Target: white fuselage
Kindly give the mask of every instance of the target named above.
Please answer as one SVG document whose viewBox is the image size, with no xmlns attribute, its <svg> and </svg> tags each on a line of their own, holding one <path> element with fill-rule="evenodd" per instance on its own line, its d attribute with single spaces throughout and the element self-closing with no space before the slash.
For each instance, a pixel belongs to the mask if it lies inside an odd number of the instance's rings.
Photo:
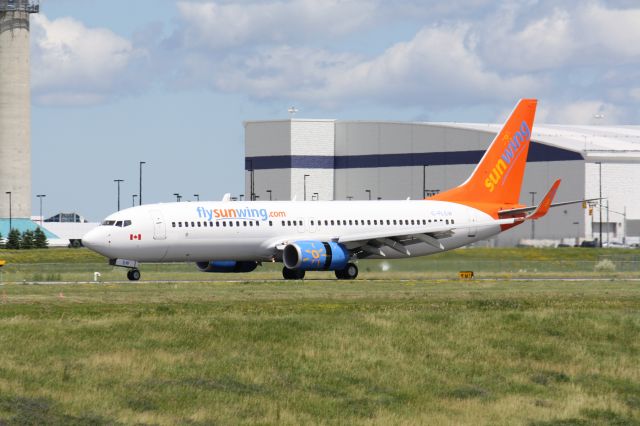
<svg viewBox="0 0 640 426">
<path fill-rule="evenodd" d="M 387 258 L 397 258 L 422 256 L 456 248 L 493 236 L 501 231 L 500 225 L 491 223 L 494 219 L 482 211 L 457 203 L 425 200 L 379 201 L 313 201 L 193 202 L 150 204 L 123 210 L 108 216 L 102 225 L 89 232 L 82 240 L 86 246 L 112 259 L 127 259 L 143 262 L 162 262 L 230 260 L 280 261 L 282 244 L 298 241 L 334 241 L 356 235 L 395 232 L 401 236 L 405 231 L 409 236 L 415 228 L 432 228 L 436 230 L 455 224 L 471 224 L 467 227 L 454 229 L 438 239 L 443 249 L 409 237 L 405 242 L 409 256 L 386 246 L 379 247 Z M 381 258 L 380 254 L 373 254 L 367 258 Z"/>
</svg>

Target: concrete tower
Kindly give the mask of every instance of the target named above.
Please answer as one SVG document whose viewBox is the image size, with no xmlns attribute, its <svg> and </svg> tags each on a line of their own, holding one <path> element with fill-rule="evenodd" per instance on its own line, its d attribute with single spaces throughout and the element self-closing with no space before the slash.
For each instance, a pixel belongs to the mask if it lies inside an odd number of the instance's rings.
<svg viewBox="0 0 640 426">
<path fill-rule="evenodd" d="M 31 214 L 31 159 L 30 136 L 30 51 L 29 14 L 39 12 L 39 5 L 37 1 L 29 0 L 0 0 L 0 217 L 9 217 L 11 208 L 11 215 L 15 218 L 29 218 Z M 12 192 L 10 197 L 6 192 Z"/>
</svg>

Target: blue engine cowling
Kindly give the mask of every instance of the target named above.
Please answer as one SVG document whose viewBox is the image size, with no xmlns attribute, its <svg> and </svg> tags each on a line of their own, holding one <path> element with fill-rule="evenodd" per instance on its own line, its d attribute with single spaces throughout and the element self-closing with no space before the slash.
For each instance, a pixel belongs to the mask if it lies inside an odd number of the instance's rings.
<svg viewBox="0 0 640 426">
<path fill-rule="evenodd" d="M 234 261 L 230 260 L 227 261 L 196 262 L 196 265 L 199 270 L 203 272 L 224 273 L 237 273 L 250 272 L 256 269 L 258 265 L 258 263 L 254 261 Z"/>
<path fill-rule="evenodd" d="M 309 241 L 297 241 L 286 246 L 283 253 L 283 262 L 286 267 L 290 269 L 313 270 L 341 270 L 345 268 L 348 262 L 350 256 L 349 252 L 343 245 L 333 242 Z"/>
</svg>

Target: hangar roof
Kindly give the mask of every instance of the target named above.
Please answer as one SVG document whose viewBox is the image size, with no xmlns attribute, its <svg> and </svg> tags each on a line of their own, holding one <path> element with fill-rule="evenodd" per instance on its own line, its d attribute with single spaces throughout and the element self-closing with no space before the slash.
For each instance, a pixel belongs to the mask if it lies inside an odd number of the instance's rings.
<svg viewBox="0 0 640 426">
<path fill-rule="evenodd" d="M 532 133 L 532 137 L 535 141 L 580 153 L 589 162 L 607 161 L 612 162 L 640 162 L 640 126 L 591 126 L 544 124 L 535 124 Z M 495 133 L 501 128 L 502 124 L 452 123 L 428 123 L 450 127 L 462 128 Z"/>
</svg>

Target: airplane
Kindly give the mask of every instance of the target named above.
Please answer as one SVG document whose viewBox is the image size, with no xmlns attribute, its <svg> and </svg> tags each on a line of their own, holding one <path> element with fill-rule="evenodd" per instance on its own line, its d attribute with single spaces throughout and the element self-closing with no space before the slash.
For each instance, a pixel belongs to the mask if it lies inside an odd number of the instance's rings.
<svg viewBox="0 0 640 426">
<path fill-rule="evenodd" d="M 231 201 L 228 195 L 219 202 L 161 203 L 133 207 L 112 214 L 82 238 L 83 245 L 107 257 L 112 265 L 128 268 L 127 279 L 137 281 L 141 276 L 139 264 L 145 262 L 194 262 L 199 271 L 217 273 L 251 272 L 264 262 L 283 262 L 282 274 L 285 279 L 303 279 L 307 271 L 334 271 L 338 279 L 355 279 L 358 275 L 357 261 L 367 259 L 390 259 L 423 256 L 458 248 L 493 236 L 529 220 L 536 220 L 546 215 L 550 207 L 577 203 L 583 200 L 552 204 L 561 180 L 555 182 L 538 206 L 527 206 L 518 204 L 537 103 L 537 99 L 521 99 L 467 180 L 458 186 L 425 199 L 412 200 L 337 201 Z"/>
</svg>

